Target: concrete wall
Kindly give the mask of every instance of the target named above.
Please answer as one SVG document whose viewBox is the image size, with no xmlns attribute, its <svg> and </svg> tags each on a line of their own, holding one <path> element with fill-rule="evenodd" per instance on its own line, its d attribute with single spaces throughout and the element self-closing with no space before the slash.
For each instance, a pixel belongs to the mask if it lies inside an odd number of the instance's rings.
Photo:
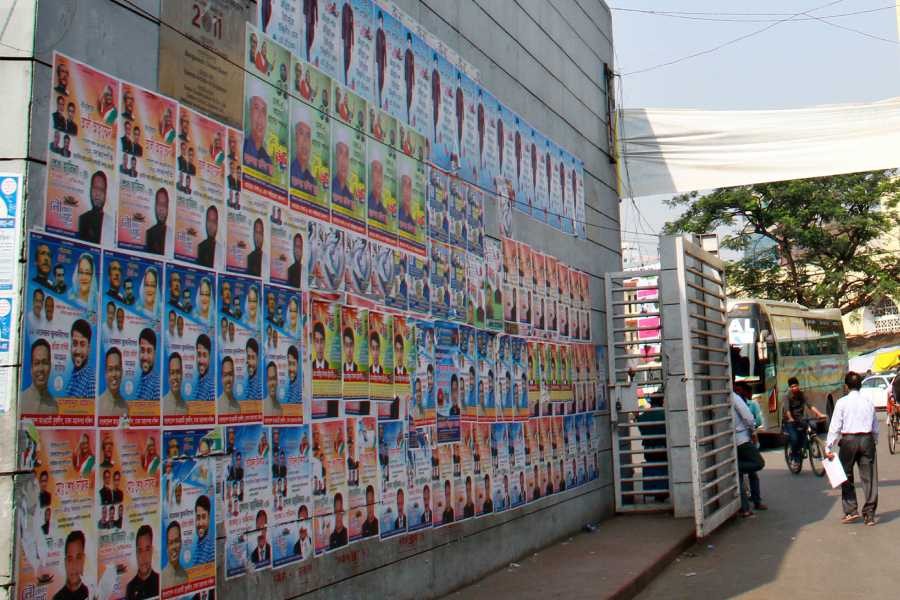
<svg viewBox="0 0 900 600">
<path fill-rule="evenodd" d="M 506 105 L 585 162 L 587 240 L 576 240 L 519 214 L 514 215 L 516 237 L 591 274 L 593 343 L 605 343 L 602 276 L 621 269 L 618 198 L 608 149 L 604 63 L 613 64 L 611 17 L 604 0 L 398 0 L 398 5 L 480 70 L 482 82 Z M 219 581 L 219 594 L 226 598 L 264 597 L 287 598 L 309 593 L 322 598 L 357 597 L 372 594 L 376 597 L 419 598 L 439 596 L 577 530 L 584 522 L 612 515 L 612 459 L 609 453 L 608 418 L 604 416 L 600 479 L 592 484 L 548 498 L 511 512 L 384 542 L 360 543 L 304 566 L 250 576 L 231 584 Z M 28 213 L 34 224 L 42 222 L 52 51 L 58 50 L 146 88 L 157 89 L 160 0 L 38 0 L 35 35 L 23 29 L 27 43 L 34 39 L 33 53 L 28 45 L 20 69 L 33 70 L 31 120 L 17 119 L 30 125 L 18 148 L 0 143 L 1 158 L 23 158 L 28 170 Z M 485 220 L 489 235 L 497 235 L 496 215 L 489 209 Z M 3 120 L 13 120 L 5 109 Z M 0 46 L 0 56 L 9 50 Z"/>
</svg>

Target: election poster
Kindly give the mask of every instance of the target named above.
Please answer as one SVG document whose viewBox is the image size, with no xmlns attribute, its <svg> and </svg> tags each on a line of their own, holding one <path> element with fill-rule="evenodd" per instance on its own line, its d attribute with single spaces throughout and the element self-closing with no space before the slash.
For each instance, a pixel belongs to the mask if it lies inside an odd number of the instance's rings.
<svg viewBox="0 0 900 600">
<path fill-rule="evenodd" d="M 565 170 L 560 163 L 560 150 L 554 143 L 549 140 L 545 140 L 545 167 L 546 171 L 548 195 L 547 222 L 551 227 L 562 230 L 563 197 L 564 189 L 562 184 L 564 183 L 560 176 L 561 169 Z"/>
<path fill-rule="evenodd" d="M 339 79 L 344 86 L 350 89 L 368 101 L 372 101 L 374 86 L 372 68 L 374 48 L 372 0 L 339 0 L 335 7 L 340 13 L 340 38 L 339 42 L 340 72 Z"/>
<path fill-rule="evenodd" d="M 596 410 L 601 412 L 609 410 L 609 406 L 607 392 L 608 380 L 607 351 L 605 346 L 598 345 L 594 347 L 595 353 L 597 372 L 596 377 L 593 378 L 594 384 L 594 388 L 593 392 L 596 400 Z"/>
<path fill-rule="evenodd" d="M 454 442 L 437 446 L 433 450 L 434 455 L 439 455 L 439 479 L 432 487 L 435 514 L 432 523 L 435 528 L 452 524 L 456 519 L 455 503 L 453 494 L 454 480 L 454 451 L 458 444 Z"/>
<path fill-rule="evenodd" d="M 526 339 L 522 337 L 512 337 L 510 341 L 510 345 L 513 369 L 513 395 L 515 406 L 515 416 L 516 420 L 521 421 L 527 420 L 530 414 L 528 400 L 527 361 L 528 357 L 527 354 Z"/>
<path fill-rule="evenodd" d="M 308 280 L 309 288 L 326 292 L 336 292 L 343 291 L 347 266 L 345 246 L 344 231 L 336 227 L 316 221 L 310 221 L 308 228 Z"/>
<path fill-rule="evenodd" d="M 386 244 L 396 246 L 398 239 L 397 216 L 398 206 L 396 168 L 396 149 L 370 138 L 367 143 L 368 177 L 367 219 L 369 237 Z"/>
<path fill-rule="evenodd" d="M 475 423 L 463 423 L 462 442 L 458 445 L 460 469 L 456 473 L 456 479 L 454 485 L 456 496 L 455 510 L 457 515 L 457 520 L 467 519 L 475 517 L 474 451 Z"/>
<path fill-rule="evenodd" d="M 467 248 L 468 238 L 467 203 L 466 185 L 457 177 L 452 175 L 448 177 L 448 197 L 447 208 L 449 216 L 449 224 L 448 237 L 450 245 L 463 251 Z"/>
<path fill-rule="evenodd" d="M 431 264 L 428 258 L 424 258 L 410 253 L 407 258 L 408 278 L 410 283 L 408 303 L 410 311 L 423 315 L 429 314 L 431 310 Z"/>
<path fill-rule="evenodd" d="M 531 152 L 532 148 L 529 142 L 531 129 L 519 116 L 515 115 L 513 119 L 513 149 L 515 165 L 515 191 L 516 197 L 515 208 L 520 211 L 530 216 L 533 209 L 533 189 L 532 182 L 534 174 L 533 167 L 537 166 L 533 161 Z"/>
<path fill-rule="evenodd" d="M 224 265 L 225 252 L 222 237 L 218 235 L 220 223 L 224 223 L 225 212 L 222 203 L 226 188 L 226 161 L 237 160 L 229 158 L 228 133 L 224 125 L 184 106 L 179 107 L 179 126 L 176 191 L 175 197 L 174 255 L 176 259 L 197 264 L 202 267 L 221 270 Z"/>
<path fill-rule="evenodd" d="M 394 278 L 394 247 L 373 241 L 368 244 L 371 264 L 371 272 L 369 284 L 368 297 L 371 301 L 380 304 L 388 304 L 386 299 Z"/>
<path fill-rule="evenodd" d="M 222 425 L 262 421 L 262 408 L 263 390 L 260 370 L 262 309 L 260 305 L 261 286 L 258 281 L 233 275 L 218 274 L 219 295 L 217 301 L 219 320 L 217 324 L 217 358 L 218 372 L 216 400 L 218 423 Z"/>
<path fill-rule="evenodd" d="M 46 231 L 90 243 L 111 246 L 114 238 L 116 202 L 112 197 L 117 187 L 116 165 L 119 117 L 119 80 L 58 52 L 53 52 L 52 94 L 56 111 L 51 113 L 48 137 L 51 141 L 48 155 L 44 226 Z"/>
<path fill-rule="evenodd" d="M 412 324 L 404 316 L 398 315 L 389 316 L 392 345 L 392 351 L 388 352 L 388 357 L 391 362 L 392 382 L 392 400 L 386 412 L 384 405 L 379 405 L 379 419 L 406 419 L 410 410 L 413 397 L 413 380 L 411 376 L 411 370 L 415 368 L 416 360 L 415 336 Z"/>
<path fill-rule="evenodd" d="M 216 570 L 215 462 L 211 454 L 221 450 L 221 439 L 216 430 L 204 429 L 187 430 L 164 430 L 163 441 L 166 452 L 161 479 L 162 483 L 161 529 L 165 545 L 160 554 L 161 582 L 161 598 L 174 598 L 215 588 Z"/>
<path fill-rule="evenodd" d="M 479 376 L 478 387 L 479 404 L 477 417 L 479 422 L 491 422 L 496 420 L 498 407 L 496 390 L 497 348 L 497 336 L 489 331 L 479 330 L 477 334 L 476 351 L 476 362 Z"/>
<path fill-rule="evenodd" d="M 413 400 L 410 410 L 410 419 L 416 427 L 435 424 L 435 325 L 432 321 L 415 321 L 416 366 L 413 390 Z"/>
<path fill-rule="evenodd" d="M 542 409 L 541 394 L 541 382 L 542 378 L 541 367 L 542 343 L 529 339 L 526 343 L 527 361 L 527 368 L 526 372 L 527 382 L 527 392 L 528 414 L 532 418 L 541 416 Z"/>
<path fill-rule="evenodd" d="M 335 3 L 326 4 L 316 1 L 302 2 L 301 11 L 301 28 L 302 56 L 306 61 L 332 77 L 337 77 L 339 73 L 338 40 L 340 25 Z"/>
<path fill-rule="evenodd" d="M 458 370 L 459 338 L 459 328 L 454 324 L 437 321 L 434 326 L 435 348 L 435 375 L 437 427 L 437 444 L 444 444 L 460 441 L 460 417 L 461 413 L 460 390 L 461 381 Z"/>
<path fill-rule="evenodd" d="M 531 419 L 523 422 L 523 427 L 525 443 L 524 449 L 525 453 L 525 478 L 526 482 L 525 493 L 525 501 L 528 502 L 536 500 L 541 497 L 540 478 L 540 471 L 539 466 L 541 461 L 539 447 L 539 428 L 537 419 Z"/>
<path fill-rule="evenodd" d="M 481 166 L 479 152 L 478 92 L 479 88 L 475 81 L 464 72 L 458 72 L 454 99 L 457 119 L 457 143 L 459 154 L 459 175 L 465 181 L 475 185 L 479 184 Z"/>
<path fill-rule="evenodd" d="M 467 227 L 468 232 L 467 247 L 468 252 L 480 258 L 484 257 L 485 250 L 484 245 L 484 194 L 481 189 L 473 185 L 464 186 L 466 197 L 467 207 L 466 211 Z"/>
<path fill-rule="evenodd" d="M 576 192 L 574 180 L 575 172 L 577 161 L 571 154 L 564 150 L 560 149 L 560 157 L 559 161 L 560 175 L 560 188 L 562 196 L 562 232 L 571 235 L 575 234 L 574 224 L 575 196 Z"/>
<path fill-rule="evenodd" d="M 503 272 L 503 259 L 502 248 L 500 240 L 490 238 L 485 241 L 485 255 L 484 268 L 485 272 L 484 285 L 486 299 L 485 304 L 485 322 L 488 329 L 495 331 L 502 331 L 504 319 L 504 308 L 502 284 Z"/>
<path fill-rule="evenodd" d="M 467 320 L 466 311 L 467 306 L 466 285 L 467 252 L 451 245 L 450 250 L 450 304 L 448 315 L 452 320 L 464 322 Z"/>
<path fill-rule="evenodd" d="M 272 476 L 273 504 L 272 567 L 275 569 L 311 559 L 314 555 L 312 522 L 311 443 L 309 425 L 296 426 L 272 427 Z"/>
<path fill-rule="evenodd" d="M 574 217 L 575 225 L 575 232 L 576 236 L 583 239 L 587 238 L 586 226 L 585 197 L 584 161 L 578 160 L 572 175 L 573 194 L 575 199 L 575 213 Z"/>
<path fill-rule="evenodd" d="M 433 450 L 428 428 L 409 429 L 409 448 L 407 462 L 407 468 L 408 488 L 407 493 L 408 519 L 408 530 L 411 532 L 431 527 L 434 520 L 431 492 L 436 476 L 432 460 Z"/>
<path fill-rule="evenodd" d="M 120 86 L 121 96 L 120 135 L 118 141 L 118 171 L 117 244 L 120 249 L 141 251 L 162 256 L 172 253 L 173 228 L 167 224 L 170 211 L 174 208 L 175 192 L 175 137 L 174 120 L 179 106 L 175 101 L 123 81 Z"/>
<path fill-rule="evenodd" d="M 273 510 L 273 497 L 271 472 L 272 454 L 269 439 L 269 428 L 259 423 L 226 427 L 226 436 L 230 444 L 234 439 L 224 485 L 226 509 L 231 509 L 223 518 L 226 528 L 225 551 L 225 579 L 233 579 L 253 572 L 270 568 L 272 564 L 272 550 L 268 535 L 268 522 Z"/>
<path fill-rule="evenodd" d="M 398 244 L 400 248 L 421 257 L 426 255 L 427 238 L 429 234 L 426 219 L 426 189 L 425 166 L 422 161 L 404 154 L 399 154 L 396 159 L 397 189 L 399 196 L 397 213 Z"/>
<path fill-rule="evenodd" d="M 447 174 L 436 168 L 428 167 L 429 185 L 427 189 L 428 199 L 428 230 L 431 240 L 446 244 L 449 240 L 449 182 Z"/>
<path fill-rule="evenodd" d="M 369 374 L 369 386 L 368 397 L 377 407 L 377 416 L 388 419 L 398 419 L 400 411 L 399 401 L 395 401 L 393 386 L 393 359 L 394 347 L 392 333 L 392 316 L 373 310 L 369 310 L 367 327 L 368 337 L 368 361 L 367 370 Z"/>
<path fill-rule="evenodd" d="M 262 33 L 266 34 L 293 53 L 299 54 L 302 49 L 301 34 L 302 30 L 300 24 L 302 16 L 300 2 L 286 2 L 275 0 L 263 0 L 257 3 L 257 22 Z"/>
<path fill-rule="evenodd" d="M 459 376 L 459 390 L 461 410 L 461 417 L 464 422 L 477 420 L 478 413 L 477 380 L 476 347 L 476 330 L 471 327 L 459 325 L 458 333 L 457 372 Z"/>
<path fill-rule="evenodd" d="M 525 476 L 525 460 L 526 446 L 524 432 L 524 423 L 520 422 L 508 423 L 508 430 L 510 449 L 510 494 L 511 500 L 510 509 L 523 505 L 526 501 Z"/>
<path fill-rule="evenodd" d="M 382 540 L 406 532 L 408 524 L 407 519 L 406 494 L 408 478 L 406 433 L 402 419 L 378 422 L 378 462 L 380 470 L 381 493 L 378 504 L 379 516 L 379 532 Z M 414 508 L 410 503 L 410 511 Z"/>
<path fill-rule="evenodd" d="M 473 470 L 475 487 L 475 516 L 482 516 L 493 512 L 492 487 L 491 477 L 492 469 L 492 463 L 490 459 L 492 438 L 491 434 L 492 424 L 479 422 L 475 427 L 473 458 L 474 466 Z"/>
<path fill-rule="evenodd" d="M 363 129 L 358 130 L 336 118 L 332 122 L 332 161 L 333 175 L 331 183 L 331 222 L 359 234 L 366 234 L 366 202 L 367 198 L 366 169 L 366 137 Z M 365 103 L 345 91 L 342 97 L 339 85 L 334 85 L 335 111 L 345 111 L 348 120 L 352 118 L 347 107 L 348 97 L 358 101 L 361 114 L 365 114 Z"/>
<path fill-rule="evenodd" d="M 532 190 L 533 196 L 531 216 L 540 222 L 547 222 L 547 214 L 549 206 L 549 184 L 548 167 L 549 167 L 546 138 L 538 131 L 531 129 L 529 143 L 531 148 L 532 172 Z"/>
<path fill-rule="evenodd" d="M 27 422 L 22 422 L 19 436 L 20 444 L 19 467 L 24 470 L 34 470 L 34 476 L 27 485 L 17 488 L 16 532 L 18 540 L 16 580 L 19 598 L 38 597 L 53 597 L 70 593 L 69 587 L 75 588 L 84 597 L 98 590 L 96 557 L 98 548 L 94 525 L 92 521 L 95 487 L 95 432 L 91 430 L 37 429 Z M 81 567 L 74 570 L 68 568 L 70 564 Z"/>
<path fill-rule="evenodd" d="M 432 117 L 430 137 L 432 141 L 431 160 L 434 165 L 446 171 L 457 171 L 459 167 L 458 157 L 457 116 L 455 96 L 457 70 L 441 51 L 432 50 L 427 64 L 430 78 L 430 102 L 432 110 Z"/>
<path fill-rule="evenodd" d="M 306 288 L 307 276 L 305 272 L 306 267 L 304 250 L 307 246 L 308 221 L 300 214 L 286 209 L 282 212 L 280 207 L 272 206 L 274 214 L 270 214 L 269 259 L 269 281 L 275 284 L 286 285 L 297 289 Z"/>
<path fill-rule="evenodd" d="M 312 420 L 340 417 L 342 401 L 341 346 L 342 342 L 340 329 L 341 323 L 341 307 L 337 303 L 324 299 L 313 299 L 310 304 L 310 340 L 309 347 L 312 382 L 311 416 Z"/>
<path fill-rule="evenodd" d="M 216 277 L 213 272 L 167 263 L 165 271 L 166 285 L 164 315 L 165 330 L 163 334 L 164 354 L 162 366 L 163 422 L 164 426 L 183 425 L 210 425 L 215 423 L 215 403 L 216 385 L 214 361 L 216 356 L 215 351 L 222 338 L 216 335 L 215 324 L 216 313 L 212 308 L 216 298 Z"/>
<path fill-rule="evenodd" d="M 159 528 L 160 477 L 162 466 L 159 430 L 119 429 L 100 434 L 101 460 L 97 467 L 103 484 L 96 496 L 95 515 L 97 515 L 98 579 L 101 597 L 118 600 L 138 596 L 154 597 L 159 595 L 160 569 L 158 549 L 162 538 Z"/>
<path fill-rule="evenodd" d="M 484 274 L 484 259 L 472 253 L 466 253 L 466 315 L 465 322 L 480 329 L 485 327 L 486 307 L 486 290 Z"/>
<path fill-rule="evenodd" d="M 288 100 L 288 77 L 291 61 L 288 50 L 262 34 L 248 22 L 246 32 L 244 120 L 244 142 L 242 150 L 243 185 L 246 190 L 282 205 L 287 205 L 288 169 L 288 131 L 290 116 L 290 106 Z"/>
<path fill-rule="evenodd" d="M 304 411 L 303 393 L 304 383 L 302 368 L 304 354 L 303 341 L 306 323 L 303 298 L 298 290 L 268 285 L 264 287 L 265 310 L 264 317 L 265 347 L 261 364 L 265 365 L 265 398 L 263 404 L 263 422 L 268 425 L 298 425 L 303 423 Z"/>
<path fill-rule="evenodd" d="M 498 340 L 497 365 L 499 370 L 498 374 L 499 386 L 499 398 L 500 402 L 499 407 L 503 420 L 510 421 L 514 419 L 516 415 L 516 406 L 513 387 L 513 373 L 514 369 L 511 340 L 514 339 L 509 335 L 499 335 Z"/>
<path fill-rule="evenodd" d="M 227 130 L 227 164 L 226 181 L 227 195 L 226 204 L 228 209 L 241 210 L 242 170 L 241 162 L 242 160 L 241 150 L 243 146 L 243 136 L 242 132 L 229 127 Z M 218 259 L 215 263 L 220 263 L 222 259 Z"/>
<path fill-rule="evenodd" d="M 101 309 L 105 317 L 101 330 L 97 411 L 99 427 L 118 427 L 121 419 L 131 426 L 158 426 L 160 422 L 161 367 L 163 354 L 161 322 L 162 304 L 162 263 L 104 250 Z"/>
<path fill-rule="evenodd" d="M 372 64 L 374 71 L 372 82 L 372 93 L 371 100 L 379 110 L 385 111 L 397 119 L 406 120 L 406 83 L 404 57 L 407 45 L 407 31 L 403 25 L 390 11 L 384 10 L 381 6 L 373 5 L 374 29 L 373 54 Z"/>
<path fill-rule="evenodd" d="M 341 307 L 340 321 L 341 325 L 341 353 L 342 395 L 345 415 L 366 415 L 370 414 L 368 371 L 369 358 L 368 335 L 368 315 L 365 309 L 345 305 Z"/>
<path fill-rule="evenodd" d="M 347 262 L 345 281 L 346 290 L 360 298 L 367 296 L 371 293 L 372 269 L 372 252 L 369 247 L 375 244 L 363 235 L 346 232 L 344 236 L 345 244 L 344 250 Z"/>
<path fill-rule="evenodd" d="M 430 280 L 431 298 L 431 315 L 436 318 L 449 318 L 451 313 L 451 278 L 450 249 L 448 244 L 432 241 L 431 246 Z"/>
<path fill-rule="evenodd" d="M 409 257 L 405 251 L 398 249 L 391 250 L 391 278 L 385 296 L 384 301 L 387 306 L 394 309 L 405 312 L 407 310 L 409 301 L 409 286 L 410 282 L 408 274 L 408 263 Z"/>
<path fill-rule="evenodd" d="M 407 123 L 416 129 L 426 140 L 425 160 L 431 160 L 430 154 L 433 148 L 436 125 L 434 118 L 435 99 L 439 100 L 439 95 L 433 95 L 431 74 L 433 63 L 433 52 L 421 34 L 425 31 L 421 27 L 416 27 L 416 31 L 411 31 L 408 39 L 411 43 L 407 47 L 410 52 L 404 54 L 404 71 L 407 78 Z M 411 84 L 413 92 L 408 91 Z"/>
<path fill-rule="evenodd" d="M 314 504 L 314 539 L 315 553 L 318 555 L 344 547 L 349 543 L 349 532 L 345 512 L 349 506 L 347 480 L 348 476 L 347 459 L 347 447 L 344 430 L 345 420 L 331 420 L 312 423 L 312 473 Z"/>
<path fill-rule="evenodd" d="M 100 251 L 88 246 L 31 232 L 28 243 L 28 256 L 32 257 L 27 270 L 26 294 L 28 310 L 24 315 L 23 365 L 21 375 L 19 402 L 21 418 L 32 420 L 36 426 L 91 426 L 95 425 L 96 356 L 99 339 L 97 327 L 98 285 L 100 265 Z"/>
<path fill-rule="evenodd" d="M 313 67 L 292 56 L 293 89 L 290 105 L 291 112 L 290 147 L 290 207 L 314 218 L 326 221 L 330 219 L 331 151 L 331 130 L 329 110 L 331 79 Z"/>
<path fill-rule="evenodd" d="M 510 461 L 509 450 L 508 423 L 492 423 L 491 428 L 491 446 L 493 481 L 490 493 L 492 498 L 494 512 L 502 512 L 509 508 L 511 500 L 509 486 Z"/>
<path fill-rule="evenodd" d="M 380 471 L 378 460 L 378 425 L 376 416 L 369 417 L 346 417 L 347 452 L 347 470 L 349 537 L 350 542 L 379 535 L 378 508 L 377 504 L 381 496 Z"/>
<path fill-rule="evenodd" d="M 245 192 L 233 197 L 237 200 L 232 205 L 227 214 L 226 270 L 231 273 L 236 273 L 250 276 L 267 278 L 270 261 L 266 253 L 268 249 L 267 234 L 273 219 L 273 211 L 276 215 L 281 208 L 263 197 L 251 192 Z"/>
<path fill-rule="evenodd" d="M 498 103 L 491 93 L 479 85 L 477 89 L 476 112 L 477 141 L 479 162 L 479 177 L 477 184 L 483 189 L 493 191 L 497 190 L 496 178 L 501 175 L 498 151 L 499 147 L 498 110 Z"/>
</svg>

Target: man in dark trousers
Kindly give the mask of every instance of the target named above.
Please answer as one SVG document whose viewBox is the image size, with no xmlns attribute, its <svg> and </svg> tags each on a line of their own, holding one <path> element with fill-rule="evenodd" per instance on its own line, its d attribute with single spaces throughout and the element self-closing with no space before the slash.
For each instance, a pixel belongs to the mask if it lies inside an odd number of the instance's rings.
<svg viewBox="0 0 900 600">
<path fill-rule="evenodd" d="M 315 36 L 315 30 L 318 19 L 318 0 L 303 0 L 303 11 L 306 30 L 305 29 L 306 62 L 312 62 L 310 55 Z"/>
<path fill-rule="evenodd" d="M 831 421 L 826 444 L 826 458 L 831 461 L 835 455 L 833 450 L 836 443 L 839 447 L 839 457 L 847 478 L 841 487 L 843 511 L 842 523 L 850 523 L 860 518 L 854 482 L 853 466 L 858 464 L 859 474 L 863 485 L 865 497 L 862 514 L 866 525 L 875 525 L 875 513 L 878 501 L 878 490 L 876 460 L 876 448 L 879 432 L 879 425 L 874 405 L 871 400 L 861 394 L 862 376 L 852 371 L 846 375 L 844 382 L 849 393 L 837 401 Z"/>
<path fill-rule="evenodd" d="M 412 48 L 412 34 L 407 32 L 407 46 L 404 55 L 404 81 L 406 97 L 407 124 L 412 125 L 411 114 L 411 110 L 415 80 L 415 57 Z"/>
<path fill-rule="evenodd" d="M 341 9 L 341 35 L 343 47 L 343 63 L 344 85 L 349 87 L 349 70 L 352 59 L 352 54 L 355 41 L 354 16 L 352 7 L 350 2 L 346 2 Z"/>
<path fill-rule="evenodd" d="M 433 55 L 433 65 L 431 73 L 431 91 L 433 110 L 433 144 L 436 146 L 439 140 L 438 133 L 438 124 L 440 120 L 441 92 L 441 79 L 438 67 L 438 56 L 435 52 Z"/>
<path fill-rule="evenodd" d="M 376 96 L 379 108 L 384 108 L 383 103 L 383 91 L 385 80 L 387 52 L 386 36 L 384 26 L 384 19 L 383 12 L 379 10 L 377 19 L 378 19 L 375 41 L 375 58 L 377 82 Z"/>
</svg>

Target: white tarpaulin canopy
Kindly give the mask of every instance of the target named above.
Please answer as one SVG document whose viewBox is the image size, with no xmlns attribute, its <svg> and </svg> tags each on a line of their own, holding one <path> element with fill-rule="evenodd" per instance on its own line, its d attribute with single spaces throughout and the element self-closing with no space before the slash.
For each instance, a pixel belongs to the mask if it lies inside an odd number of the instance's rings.
<svg viewBox="0 0 900 600">
<path fill-rule="evenodd" d="M 834 105 L 784 110 L 719 111 L 684 109 L 620 109 L 618 121 L 620 193 L 637 197 L 658 194 L 684 193 L 690 191 L 900 167 L 900 97 L 874 103 Z"/>
</svg>

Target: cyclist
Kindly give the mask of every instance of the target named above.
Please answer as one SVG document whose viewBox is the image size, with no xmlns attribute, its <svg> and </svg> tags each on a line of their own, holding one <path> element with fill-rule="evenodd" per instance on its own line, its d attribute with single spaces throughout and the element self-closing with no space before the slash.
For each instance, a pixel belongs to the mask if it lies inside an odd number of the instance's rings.
<svg viewBox="0 0 900 600">
<path fill-rule="evenodd" d="M 826 419 L 825 415 L 815 407 L 808 403 L 796 377 L 791 376 L 788 380 L 789 389 L 782 401 L 783 409 L 783 425 L 784 433 L 789 437 L 791 449 L 791 460 L 796 466 L 802 459 L 801 454 L 804 440 L 806 423 L 805 421 L 807 409 L 820 419 Z"/>
</svg>

